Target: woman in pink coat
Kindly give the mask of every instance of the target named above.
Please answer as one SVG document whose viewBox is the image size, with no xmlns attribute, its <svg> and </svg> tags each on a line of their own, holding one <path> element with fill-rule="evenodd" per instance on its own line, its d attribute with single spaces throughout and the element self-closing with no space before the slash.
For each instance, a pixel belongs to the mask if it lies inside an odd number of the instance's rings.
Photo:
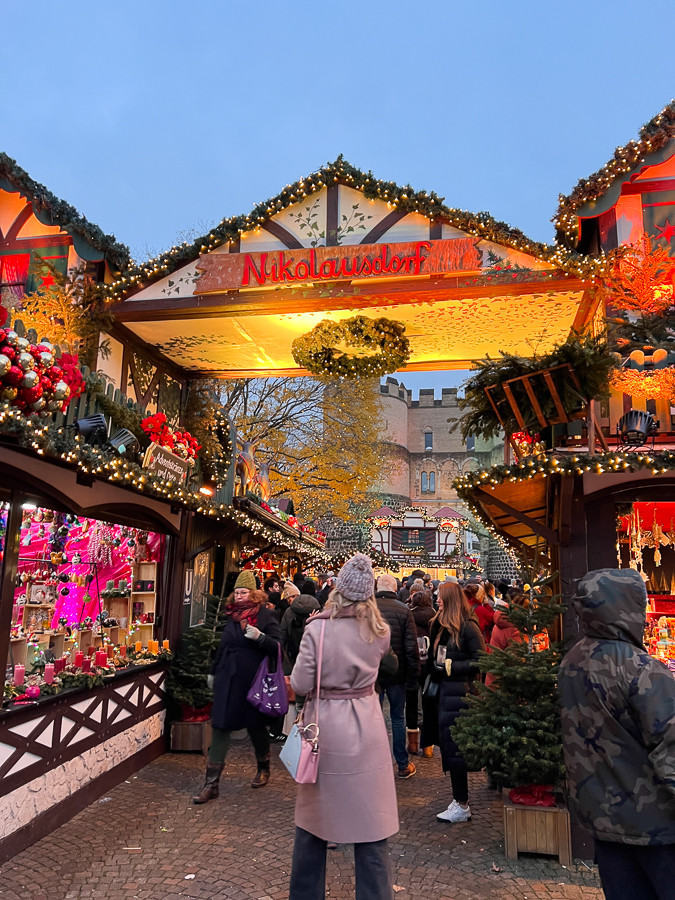
<svg viewBox="0 0 675 900">
<path fill-rule="evenodd" d="M 316 677 L 321 629 L 325 622 L 320 692 L 318 703 L 320 760 L 317 783 L 298 785 L 295 818 L 296 831 L 289 900 L 321 900 L 325 897 L 326 843 L 354 843 L 356 900 L 391 900 L 393 893 L 387 839 L 400 829 L 389 740 L 375 687 L 380 662 L 390 646 L 390 630 L 379 613 L 374 597 L 374 578 L 370 559 L 359 552 L 343 566 L 323 612 L 308 621 L 290 682 L 297 695 L 308 695 L 303 712 L 304 723 L 317 721 Z"/>
</svg>

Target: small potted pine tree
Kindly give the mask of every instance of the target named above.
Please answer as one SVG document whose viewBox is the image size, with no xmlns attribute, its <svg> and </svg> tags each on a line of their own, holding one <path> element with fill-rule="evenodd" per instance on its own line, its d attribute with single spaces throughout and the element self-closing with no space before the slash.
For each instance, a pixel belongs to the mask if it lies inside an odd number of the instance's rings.
<svg viewBox="0 0 675 900">
<path fill-rule="evenodd" d="M 494 787 L 503 788 L 506 856 L 515 859 L 519 851 L 553 853 L 566 865 L 571 859 L 568 812 L 561 798 L 565 774 L 557 689 L 558 672 L 563 650 L 561 642 L 550 640 L 554 624 L 565 608 L 547 590 L 552 578 L 540 578 L 525 585 L 523 606 L 511 602 L 506 616 L 516 630 L 515 638 L 504 647 L 485 654 L 480 663 L 481 670 L 491 675 L 489 686 L 478 685 L 475 694 L 467 697 L 467 705 L 453 728 L 453 736 L 470 768 L 485 770 Z"/>
</svg>

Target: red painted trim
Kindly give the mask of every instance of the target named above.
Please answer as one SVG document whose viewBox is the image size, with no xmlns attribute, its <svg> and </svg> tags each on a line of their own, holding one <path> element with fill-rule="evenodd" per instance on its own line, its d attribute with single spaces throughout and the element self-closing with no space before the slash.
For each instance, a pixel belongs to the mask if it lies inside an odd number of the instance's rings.
<svg viewBox="0 0 675 900">
<path fill-rule="evenodd" d="M 8 249 L 15 250 L 22 252 L 32 249 L 37 249 L 46 247 L 69 246 L 73 244 L 72 238 L 68 235 L 56 234 L 58 235 L 45 235 L 40 237 L 26 238 L 21 238 L 11 241 L 7 239 L 0 241 L 0 249 L 4 250 Z"/>
<path fill-rule="evenodd" d="M 665 179 L 661 180 L 652 180 L 638 181 L 624 184 L 622 190 L 622 195 L 633 195 L 656 191 L 675 190 L 675 179 Z"/>
</svg>

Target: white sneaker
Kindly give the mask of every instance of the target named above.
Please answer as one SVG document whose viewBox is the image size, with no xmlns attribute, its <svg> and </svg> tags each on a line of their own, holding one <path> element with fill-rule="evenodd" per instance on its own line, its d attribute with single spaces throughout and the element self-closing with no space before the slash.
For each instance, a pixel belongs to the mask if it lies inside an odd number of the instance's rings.
<svg viewBox="0 0 675 900">
<path fill-rule="evenodd" d="M 443 821 L 453 823 L 464 822 L 471 819 L 471 813 L 469 805 L 465 808 L 460 805 L 457 801 L 453 800 L 446 810 L 437 815 L 437 819 Z"/>
</svg>

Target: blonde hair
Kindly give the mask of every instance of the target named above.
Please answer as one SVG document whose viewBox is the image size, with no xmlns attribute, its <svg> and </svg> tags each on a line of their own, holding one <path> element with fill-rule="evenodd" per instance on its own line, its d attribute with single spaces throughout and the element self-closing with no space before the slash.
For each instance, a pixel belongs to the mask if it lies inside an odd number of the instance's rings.
<svg viewBox="0 0 675 900">
<path fill-rule="evenodd" d="M 464 592 L 458 584 L 450 582 L 444 582 L 439 585 L 438 593 L 439 603 L 439 609 L 429 625 L 436 622 L 448 631 L 454 644 L 458 647 L 460 634 L 463 624 L 472 616 L 468 601 Z"/>
<path fill-rule="evenodd" d="M 387 634 L 388 627 L 379 610 L 374 595 L 370 597 L 365 601 L 353 601 L 347 598 L 335 588 L 330 594 L 324 608 L 330 611 L 330 618 L 335 619 L 340 617 L 342 610 L 350 607 L 355 609 L 355 617 L 359 623 L 361 634 L 368 643 L 372 642 L 375 637 L 381 637 Z"/>
</svg>

